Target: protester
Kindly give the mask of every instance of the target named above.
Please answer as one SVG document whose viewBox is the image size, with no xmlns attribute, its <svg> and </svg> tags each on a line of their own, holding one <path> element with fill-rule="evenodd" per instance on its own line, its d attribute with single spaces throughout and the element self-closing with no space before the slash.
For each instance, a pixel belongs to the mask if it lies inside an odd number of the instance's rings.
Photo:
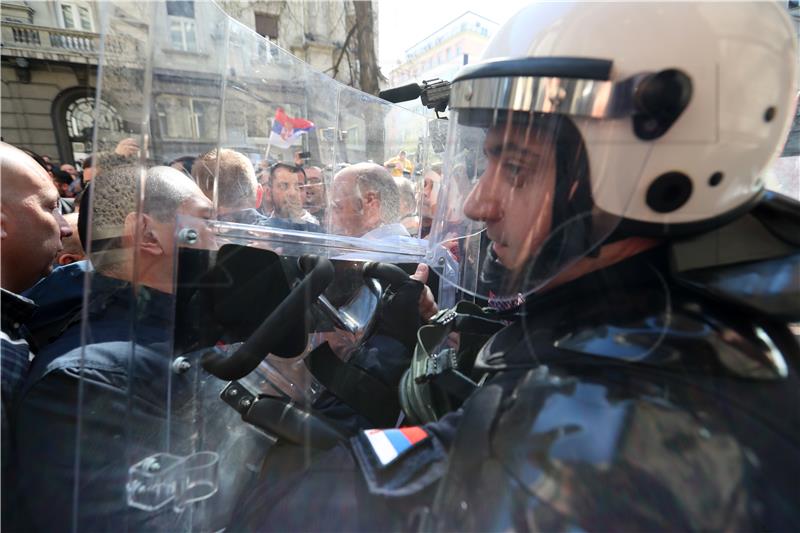
<svg viewBox="0 0 800 533">
<path fill-rule="evenodd" d="M 193 166 L 196 160 L 195 156 L 187 156 L 189 155 L 179 157 L 170 162 L 168 166 L 174 168 L 183 172 L 188 176 L 193 176 L 192 172 Z"/>
<path fill-rule="evenodd" d="M 71 236 L 71 229 L 59 212 L 58 193 L 46 171 L 37 161 L 10 145 L 0 142 L 0 175 L 1 179 L 0 214 L 2 253 L 0 257 L 0 286 L 2 290 L 2 333 L 0 337 L 0 357 L 2 361 L 2 400 L 0 407 L 2 446 L 0 453 L 2 459 L 3 529 L 10 531 L 20 527 L 15 514 L 18 467 L 13 459 L 16 446 L 16 437 L 13 431 L 16 413 L 15 406 L 32 357 L 25 323 L 35 308 L 35 303 L 19 294 L 50 272 L 55 258 L 62 248 L 61 239 Z"/>
<path fill-rule="evenodd" d="M 63 172 L 65 172 L 70 175 L 74 179 L 76 179 L 80 176 L 76 168 L 73 164 L 65 163 L 58 168 Z"/>
<path fill-rule="evenodd" d="M 400 199 L 397 185 L 388 171 L 381 166 L 373 163 L 361 163 L 344 168 L 333 178 L 331 197 L 331 216 L 332 232 L 341 235 L 379 239 L 390 237 L 408 237 L 409 233 L 400 222 Z"/>
<path fill-rule="evenodd" d="M 421 237 L 424 238 L 429 234 L 432 222 L 435 215 L 441 182 L 441 165 L 435 165 L 424 173 L 423 180 L 422 209 L 420 220 L 421 227 L 420 228 Z"/>
<path fill-rule="evenodd" d="M 82 165 L 83 169 L 82 176 L 82 180 L 84 185 L 88 184 L 93 178 L 95 174 L 94 159 L 92 155 L 86 157 L 83 161 Z"/>
<path fill-rule="evenodd" d="M 73 182 L 72 176 L 65 171 L 54 169 L 53 171 L 53 182 L 57 189 L 61 198 L 71 198 L 72 196 L 70 191 L 70 187 Z"/>
<path fill-rule="evenodd" d="M 58 253 L 54 262 L 54 266 L 65 266 L 85 259 L 85 253 L 81 243 L 77 226 L 78 224 L 79 212 L 74 212 L 64 215 L 64 218 L 67 222 L 71 231 L 71 235 L 63 239 L 63 248 Z"/>
<path fill-rule="evenodd" d="M 124 519 L 129 527 L 140 529 L 148 523 L 155 527 L 151 514 L 127 507 L 124 480 L 130 465 L 124 453 L 129 439 L 146 444 L 159 419 L 151 402 L 163 392 L 155 370 L 171 335 L 174 283 L 175 215 L 208 218 L 213 206 L 187 176 L 169 167 L 156 167 L 147 171 L 142 210 L 137 214 L 137 182 L 140 166 L 105 166 L 93 192 L 91 260 L 97 272 L 91 278 L 91 296 L 86 308 L 65 311 L 61 331 L 35 358 L 23 390 L 16 425 L 19 438 L 19 466 L 26 474 L 19 487 L 24 499 L 23 510 L 34 529 L 47 529 L 54 523 L 77 523 L 80 530 L 119 530 Z M 81 480 L 81 505 L 75 510 L 72 505 L 76 435 L 80 414 L 78 390 L 84 390 L 86 402 L 82 407 L 104 421 L 82 427 L 82 466 L 95 477 Z M 82 348 L 81 317 L 84 312 L 91 325 L 92 337 Z M 137 424 L 137 433 L 117 440 L 126 424 Z M 127 382 L 140 378 L 145 381 L 134 395 Z M 167 529 L 177 527 L 166 514 L 158 528 Z M 138 329 L 132 338 L 131 317 L 137 316 Z"/>
<path fill-rule="evenodd" d="M 258 212 L 264 195 L 263 187 L 257 181 L 253 165 L 245 155 L 229 149 L 214 149 L 200 156 L 195 162 L 192 169 L 192 177 L 207 197 L 213 201 L 216 193 L 218 219 L 247 224 L 270 226 L 269 218 Z"/>
<path fill-rule="evenodd" d="M 327 200 L 326 180 L 322 169 L 317 166 L 303 167 L 306 175 L 305 198 L 305 207 L 307 211 L 319 221 L 324 227 L 326 222 Z"/>
<path fill-rule="evenodd" d="M 398 187 L 400 198 L 400 221 L 411 236 L 416 236 L 419 230 L 419 218 L 416 213 L 417 209 L 417 201 L 414 186 L 410 179 L 403 177 L 394 177 L 395 181 Z"/>
<path fill-rule="evenodd" d="M 269 198 L 274 210 L 269 217 L 276 220 L 276 224 L 295 226 L 291 229 L 301 229 L 307 231 L 321 232 L 320 222 L 303 207 L 304 199 L 305 174 L 303 169 L 282 163 L 277 163 L 270 168 L 268 183 Z"/>
</svg>

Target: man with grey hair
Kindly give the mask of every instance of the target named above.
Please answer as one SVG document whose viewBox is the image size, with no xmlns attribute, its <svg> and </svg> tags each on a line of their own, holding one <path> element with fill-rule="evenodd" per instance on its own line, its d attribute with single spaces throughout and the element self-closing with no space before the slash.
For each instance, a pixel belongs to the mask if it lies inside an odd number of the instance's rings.
<svg viewBox="0 0 800 533">
<path fill-rule="evenodd" d="M 135 165 L 125 165 L 110 168 L 101 181 L 95 184 L 92 200 L 92 243 L 90 257 L 95 268 L 103 275 L 130 282 L 135 282 L 166 293 L 173 293 L 172 265 L 175 244 L 174 239 L 176 215 L 186 215 L 201 218 L 212 217 L 212 205 L 194 182 L 182 173 L 170 167 L 162 166 L 154 167 L 146 171 Z M 145 173 L 143 202 L 140 214 L 136 212 L 139 189 L 136 185 L 140 178 L 141 173 Z M 88 213 L 81 210 L 81 218 L 88 217 Z"/>
<path fill-rule="evenodd" d="M 127 164 L 107 167 L 92 183 L 91 209 L 80 209 L 84 227 L 92 211 L 90 257 L 96 271 L 86 281 L 91 290 L 86 304 L 61 302 L 65 310 L 57 336 L 47 343 L 33 363 L 22 390 L 16 427 L 18 438 L 17 459 L 20 471 L 19 493 L 23 501 L 16 512 L 24 514 L 24 521 L 34 530 L 52 529 L 52 524 L 73 524 L 79 530 L 96 531 L 156 529 L 173 530 L 182 529 L 168 513 L 158 516 L 131 508 L 126 505 L 125 488 L 132 446 L 145 457 L 153 440 L 159 438 L 166 412 L 158 400 L 168 395 L 160 368 L 170 360 L 173 325 L 176 215 L 208 218 L 212 213 L 211 203 L 189 177 L 170 167 L 145 168 Z M 82 474 L 78 507 L 72 506 L 75 483 L 75 460 L 79 455 Z M 81 423 L 81 413 L 91 413 L 91 423 Z M 80 268 L 81 261 L 62 268 Z M 81 428 L 79 449 L 76 430 Z"/>
<path fill-rule="evenodd" d="M 414 185 L 411 180 L 405 177 L 393 177 L 398 187 L 400 198 L 400 222 L 412 236 L 416 236 L 419 230 L 419 218 L 416 213 L 417 209 L 417 198 Z"/>
<path fill-rule="evenodd" d="M 381 165 L 365 162 L 346 167 L 336 174 L 332 183 L 331 222 L 334 233 L 348 236 L 381 239 L 391 236 L 410 236 L 400 221 L 400 196 L 398 187 L 390 173 Z"/>
</svg>

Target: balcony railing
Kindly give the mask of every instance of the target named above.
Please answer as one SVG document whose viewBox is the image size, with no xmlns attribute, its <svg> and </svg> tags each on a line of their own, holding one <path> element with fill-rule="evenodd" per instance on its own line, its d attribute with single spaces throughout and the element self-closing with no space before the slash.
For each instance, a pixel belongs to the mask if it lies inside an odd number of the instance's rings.
<svg viewBox="0 0 800 533">
<path fill-rule="evenodd" d="M 99 48 L 99 35 L 95 33 L 31 25 L 21 23 L 4 21 L 2 25 L 2 44 L 4 49 L 15 48 L 25 48 L 43 51 L 82 53 L 96 54 Z"/>
<path fill-rule="evenodd" d="M 17 50 L 16 55 L 26 56 L 25 52 L 79 56 L 83 58 L 81 62 L 97 63 L 100 46 L 100 37 L 97 33 L 32 25 L 16 22 L 2 21 L 2 47 L 4 55 Z M 138 52 L 137 44 L 135 39 L 126 39 L 122 36 L 113 36 L 106 40 L 106 53 L 117 57 L 126 56 L 135 57 Z"/>
</svg>

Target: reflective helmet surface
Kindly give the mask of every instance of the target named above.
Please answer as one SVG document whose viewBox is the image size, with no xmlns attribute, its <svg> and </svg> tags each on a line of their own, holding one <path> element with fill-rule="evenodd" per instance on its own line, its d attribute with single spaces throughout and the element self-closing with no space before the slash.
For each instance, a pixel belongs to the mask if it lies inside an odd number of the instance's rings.
<svg viewBox="0 0 800 533">
<path fill-rule="evenodd" d="M 762 173 L 781 149 L 790 126 L 796 101 L 797 51 L 795 32 L 785 10 L 776 3 L 676 3 L 538 3 L 522 10 L 499 30 L 479 63 L 465 67 L 452 82 L 450 105 L 450 126 L 442 192 L 431 240 L 433 264 L 442 269 L 447 256 L 456 257 L 464 289 L 479 296 L 514 301 L 546 284 L 613 236 L 656 236 L 694 233 L 719 225 L 750 209 L 764 189 Z"/>
</svg>

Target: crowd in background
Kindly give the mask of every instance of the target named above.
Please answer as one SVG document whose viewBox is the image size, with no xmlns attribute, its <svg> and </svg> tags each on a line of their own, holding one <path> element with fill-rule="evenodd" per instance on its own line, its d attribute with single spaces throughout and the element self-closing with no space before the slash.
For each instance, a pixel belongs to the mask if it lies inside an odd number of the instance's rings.
<svg viewBox="0 0 800 533">
<path fill-rule="evenodd" d="M 245 154 L 229 149 L 217 149 L 143 169 L 139 146 L 134 139 L 122 139 L 113 152 L 99 152 L 76 163 L 58 164 L 48 157 L 2 143 L 3 285 L 3 394 L 3 509 L 24 508 L 24 512 L 2 514 L 13 530 L 47 515 L 42 505 L 71 490 L 72 469 L 59 470 L 56 463 L 72 456 L 79 413 L 59 407 L 72 404 L 79 388 L 83 387 L 97 417 L 109 416 L 105 422 L 83 428 L 87 442 L 107 442 L 109 434 L 92 435 L 92 431 L 124 421 L 125 415 L 113 411 L 127 388 L 114 385 L 116 375 L 129 373 L 124 352 L 107 344 L 129 339 L 131 297 L 146 306 L 147 328 L 136 336 L 147 362 L 147 349 L 158 350 L 172 333 L 171 319 L 162 316 L 174 291 L 174 265 L 176 218 L 181 215 L 275 228 L 387 241 L 424 238 L 431 225 L 440 174 L 431 171 L 422 178 L 403 152 L 382 164 L 367 161 L 330 168 L 296 156 L 294 161 L 255 165 Z M 82 490 L 87 499 L 103 500 L 112 477 L 128 470 L 122 452 L 111 447 L 90 457 L 99 472 L 107 472 Z M 91 345 L 82 341 L 81 324 L 84 312 L 96 321 Z M 93 270 L 91 297 L 87 308 L 84 301 L 85 271 Z M 62 517 L 70 513 L 67 504 L 61 510 L 47 509 Z M 92 519 L 86 524 L 103 529 L 107 524 Z M 91 262 L 84 251 L 91 235 Z M 24 501 L 24 494 L 37 494 L 37 499 Z M 140 292 L 127 289 L 135 280 Z"/>
<path fill-rule="evenodd" d="M 430 230 L 431 219 L 434 213 L 441 172 L 438 166 L 424 173 L 416 167 L 403 150 L 380 165 L 368 162 L 369 166 L 360 166 L 361 171 L 356 188 L 346 179 L 339 180 L 349 186 L 344 194 L 332 194 L 335 181 L 335 173 L 351 165 L 344 162 L 336 167 L 316 163 L 305 157 L 309 152 L 296 152 L 292 162 L 262 160 L 255 165 L 244 153 L 222 148 L 217 159 L 216 150 L 197 155 L 185 155 L 164 163 L 196 181 L 212 202 L 217 178 L 218 212 L 221 218 L 236 222 L 315 232 L 327 232 L 360 237 L 379 225 L 400 223 L 410 237 L 425 238 Z M 25 151 L 44 167 L 59 192 L 62 214 L 77 212 L 85 189 L 95 176 L 97 167 L 91 154 L 79 161 L 59 164 L 49 157 Z M 133 158 L 140 151 L 135 139 L 127 138 L 120 141 L 112 154 L 123 160 Z M 370 218 L 372 210 L 364 211 L 364 199 L 368 203 L 374 197 L 378 197 L 380 220 L 361 223 L 362 218 Z M 344 197 L 356 196 L 354 205 Z M 351 220 L 342 226 L 341 218 Z"/>
</svg>

